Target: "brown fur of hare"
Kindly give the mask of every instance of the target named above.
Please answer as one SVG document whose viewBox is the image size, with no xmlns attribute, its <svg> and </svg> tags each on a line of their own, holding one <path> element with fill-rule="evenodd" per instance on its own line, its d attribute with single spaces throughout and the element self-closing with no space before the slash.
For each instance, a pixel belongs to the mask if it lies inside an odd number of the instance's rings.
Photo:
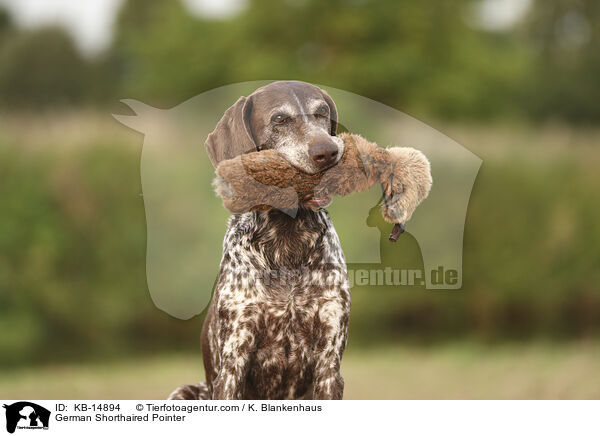
<svg viewBox="0 0 600 436">
<path fill-rule="evenodd" d="M 233 213 L 241 213 L 270 207 L 285 210 L 294 210 L 301 204 L 314 198 L 327 200 L 334 195 L 343 196 L 368 189 L 378 182 L 382 185 L 383 191 L 382 215 L 386 221 L 403 225 L 409 220 L 417 206 L 427 197 L 432 185 L 432 180 L 429 161 L 421 152 L 412 148 L 402 147 L 382 148 L 358 135 L 345 133 L 339 135 L 345 144 L 344 154 L 338 163 L 332 167 L 316 174 L 309 174 L 296 169 L 275 150 L 266 150 L 244 154 L 231 159 L 220 162 L 216 170 L 217 177 L 213 183 L 216 192 L 223 200 L 224 207 Z"/>
</svg>

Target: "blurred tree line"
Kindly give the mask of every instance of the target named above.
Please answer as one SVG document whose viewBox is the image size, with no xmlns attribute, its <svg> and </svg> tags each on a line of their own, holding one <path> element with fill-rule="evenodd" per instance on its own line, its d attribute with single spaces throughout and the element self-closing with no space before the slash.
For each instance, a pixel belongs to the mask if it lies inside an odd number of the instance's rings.
<svg viewBox="0 0 600 436">
<path fill-rule="evenodd" d="M 139 150 L 126 141 L 103 134 L 90 136 L 88 144 L 78 144 L 75 150 L 60 153 L 60 137 L 31 153 L 24 153 L 20 143 L 0 135 L 0 292 L 0 368 L 49 361 L 103 358 L 172 351 L 198 352 L 202 315 L 183 322 L 157 309 L 149 295 L 146 279 L 146 220 L 139 173 Z M 582 155 L 566 151 L 531 160 L 510 152 L 486 159 L 471 196 L 464 237 L 464 287 L 457 291 L 426 290 L 421 286 L 355 286 L 352 290 L 349 347 L 364 347 L 384 343 L 431 343 L 462 339 L 487 341 L 596 339 L 600 337 L 600 205 L 598 201 L 600 152 L 586 146 L 588 139 L 572 144 Z M 374 216 L 382 223 L 382 264 L 349 264 L 349 269 L 423 269 L 419 243 L 407 232 L 395 245 L 386 241 L 390 228 L 377 211 Z M 358 235 L 365 233 L 364 218 L 367 209 L 355 198 L 336 200 L 330 212 L 338 231 L 345 226 Z M 210 211 L 206 222 L 206 245 L 219 246 L 228 214 L 219 204 L 207 182 L 197 196 Z M 199 286 L 211 287 L 215 279 L 220 252 L 216 249 L 211 258 L 198 258 Z M 506 145 L 513 147 L 533 146 L 540 156 L 548 143 L 534 134 Z M 348 259 L 355 258 L 362 247 L 342 237 Z M 205 161 L 204 173 L 211 174 L 210 163 Z"/>
<path fill-rule="evenodd" d="M 228 83 L 252 80 L 288 78 L 309 81 L 356 92 L 401 109 L 416 116 L 432 116 L 447 119 L 478 119 L 507 118 L 533 120 L 560 118 L 573 122 L 595 123 L 600 120 L 600 41 L 600 4 L 595 0 L 570 0 L 536 1 L 522 20 L 505 31 L 488 31 L 474 24 L 473 11 L 480 0 L 429 2 L 384 0 L 274 2 L 269 0 L 251 0 L 242 12 L 227 18 L 215 19 L 199 18 L 189 13 L 181 2 L 168 0 L 128 0 L 119 12 L 112 44 L 104 53 L 91 59 L 82 57 L 67 34 L 60 28 L 16 30 L 5 12 L 0 12 L 0 108 L 5 111 L 17 108 L 36 109 L 54 105 L 109 105 L 124 97 L 135 98 L 160 107 L 173 106 L 199 93 Z"/>
</svg>

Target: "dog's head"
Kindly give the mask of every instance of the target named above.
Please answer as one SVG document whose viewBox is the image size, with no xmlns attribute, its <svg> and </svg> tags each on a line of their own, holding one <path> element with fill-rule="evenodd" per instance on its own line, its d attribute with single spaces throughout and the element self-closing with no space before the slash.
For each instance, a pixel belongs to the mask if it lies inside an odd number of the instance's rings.
<svg viewBox="0 0 600 436">
<path fill-rule="evenodd" d="M 304 172 L 313 174 L 336 164 L 344 153 L 344 142 L 337 137 L 337 109 L 332 99 L 326 92 L 315 86 L 304 82 L 292 81 L 282 81 L 272 83 L 258 89 L 248 97 L 242 97 L 226 111 L 214 130 L 208 137 L 205 145 L 211 161 L 215 166 L 221 161 L 249 152 L 267 149 L 273 149 L 277 151 L 294 166 Z"/>
</svg>

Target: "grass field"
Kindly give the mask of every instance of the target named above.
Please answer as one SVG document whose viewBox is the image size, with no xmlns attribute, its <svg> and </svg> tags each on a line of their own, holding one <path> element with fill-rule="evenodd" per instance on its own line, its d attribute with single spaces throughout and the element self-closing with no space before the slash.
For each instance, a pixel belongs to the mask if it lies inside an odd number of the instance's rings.
<svg viewBox="0 0 600 436">
<path fill-rule="evenodd" d="M 424 348 L 403 347 L 354 350 L 349 348 L 343 362 L 343 374 L 346 382 L 345 399 L 600 399 L 600 343 L 583 343 L 516 345 L 479 345 L 471 343 L 462 343 Z M 200 355 L 171 355 L 114 363 L 81 365 L 73 364 L 42 367 L 2 372 L 0 376 L 0 398 L 27 399 L 164 399 L 176 385 L 202 378 Z"/>
</svg>

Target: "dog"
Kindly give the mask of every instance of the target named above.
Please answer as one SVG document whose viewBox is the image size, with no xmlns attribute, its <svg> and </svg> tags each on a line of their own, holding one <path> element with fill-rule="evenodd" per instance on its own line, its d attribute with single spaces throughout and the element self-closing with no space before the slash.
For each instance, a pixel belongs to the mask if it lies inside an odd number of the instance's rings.
<svg viewBox="0 0 600 436">
<path fill-rule="evenodd" d="M 281 210 L 259 210 L 231 216 L 223 243 L 223 255 L 214 292 L 203 326 L 201 340 L 206 382 L 181 386 L 170 395 L 168 399 L 343 399 L 344 382 L 340 370 L 342 356 L 346 347 L 350 306 L 350 293 L 345 260 L 338 237 L 326 209 L 330 200 L 308 198 L 301 203 L 294 217 Z M 294 81 L 282 81 L 269 84 L 240 99 L 227 110 L 204 144 L 213 165 L 244 153 L 268 149 L 276 150 L 295 167 L 310 175 L 337 164 L 344 152 L 344 142 L 337 137 L 337 109 L 331 97 L 323 90 L 311 84 Z"/>
</svg>

